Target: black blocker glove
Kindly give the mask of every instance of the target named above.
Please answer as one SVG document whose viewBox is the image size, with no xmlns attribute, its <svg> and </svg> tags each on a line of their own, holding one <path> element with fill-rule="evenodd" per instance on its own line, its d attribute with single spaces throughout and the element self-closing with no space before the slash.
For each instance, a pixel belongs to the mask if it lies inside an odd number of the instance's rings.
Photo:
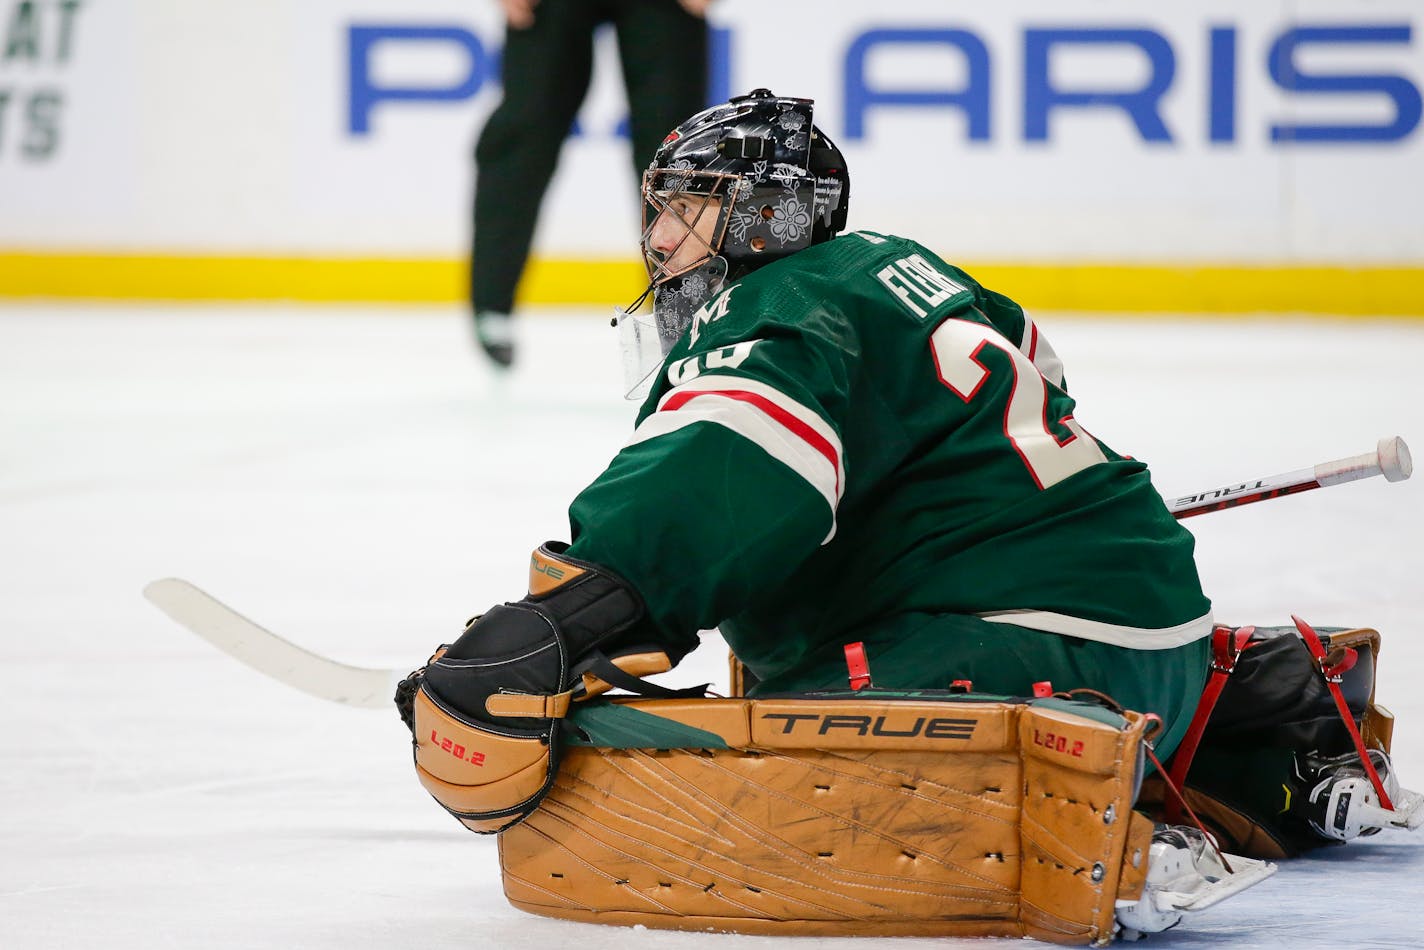
<svg viewBox="0 0 1424 950">
<path fill-rule="evenodd" d="M 499 605 L 471 621 L 458 640 L 440 649 L 424 666 L 399 683 L 395 703 L 412 731 L 417 778 L 438 802 L 473 832 L 496 834 L 532 813 L 551 787 L 559 767 L 560 735 L 571 703 L 620 686 L 637 688 L 637 677 L 668 670 L 687 650 L 670 655 L 667 646 L 638 641 L 630 635 L 645 613 L 641 598 L 623 580 L 598 565 L 564 556 L 567 544 L 549 541 L 532 553 L 529 595 L 519 602 Z"/>
</svg>

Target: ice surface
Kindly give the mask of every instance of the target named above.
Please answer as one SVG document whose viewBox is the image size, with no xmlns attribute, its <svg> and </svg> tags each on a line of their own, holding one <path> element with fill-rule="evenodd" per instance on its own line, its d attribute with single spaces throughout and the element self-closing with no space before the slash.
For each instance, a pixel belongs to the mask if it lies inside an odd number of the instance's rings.
<svg viewBox="0 0 1424 950">
<path fill-rule="evenodd" d="M 248 671 L 181 629 L 140 598 L 142 585 L 159 576 L 182 575 L 302 645 L 356 664 L 413 667 L 475 611 L 522 592 L 529 548 L 567 533 L 564 506 L 621 445 L 630 423 L 613 332 L 601 314 L 551 311 L 526 316 L 520 367 L 497 378 L 473 350 L 467 321 L 455 309 L 67 306 L 9 302 L 0 309 L 0 887 L 0 948 L 542 948 L 563 944 L 594 950 L 783 947 L 787 940 L 618 929 L 545 920 L 516 912 L 502 899 L 493 840 L 464 832 L 416 786 L 398 717 L 321 703 Z M 1083 425 L 1116 447 L 1148 460 L 1163 490 L 1182 494 L 1369 450 L 1381 436 L 1400 434 L 1424 452 L 1424 327 L 1417 323 L 1274 319 L 1214 323 L 1162 317 L 1103 320 L 1036 314 L 1066 364 Z M 1223 621 L 1282 624 L 1292 611 L 1319 625 L 1375 625 L 1385 636 L 1378 697 L 1397 714 L 1396 761 L 1405 785 L 1424 786 L 1424 592 L 1424 476 L 1397 485 L 1374 479 L 1193 519 L 1202 575 Z M 1289 863 L 1275 878 L 1151 941 L 1156 947 L 1420 947 L 1417 905 L 1424 896 L 1424 835 L 1389 834 Z M 797 948 L 989 947 L 985 941 L 802 938 Z M 673 676 L 682 682 L 725 681 L 721 644 L 709 641 Z"/>
</svg>

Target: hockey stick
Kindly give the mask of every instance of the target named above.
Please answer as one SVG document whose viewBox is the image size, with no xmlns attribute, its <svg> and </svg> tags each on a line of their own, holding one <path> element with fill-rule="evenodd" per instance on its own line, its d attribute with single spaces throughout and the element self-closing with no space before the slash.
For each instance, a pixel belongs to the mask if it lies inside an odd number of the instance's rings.
<svg viewBox="0 0 1424 950">
<path fill-rule="evenodd" d="M 1317 464 L 1313 468 L 1294 471 L 1179 497 L 1168 502 L 1168 508 L 1177 520 L 1201 514 L 1379 475 L 1391 482 L 1406 480 L 1412 473 L 1412 462 L 1408 447 L 1398 436 L 1380 439 L 1374 452 Z"/>
<path fill-rule="evenodd" d="M 306 650 L 284 639 L 238 613 L 189 582 L 173 577 L 150 582 L 144 589 L 145 597 L 179 624 L 244 664 L 285 684 L 317 698 L 362 708 L 388 708 L 393 701 L 396 685 L 403 675 L 400 671 L 351 666 Z"/>
</svg>

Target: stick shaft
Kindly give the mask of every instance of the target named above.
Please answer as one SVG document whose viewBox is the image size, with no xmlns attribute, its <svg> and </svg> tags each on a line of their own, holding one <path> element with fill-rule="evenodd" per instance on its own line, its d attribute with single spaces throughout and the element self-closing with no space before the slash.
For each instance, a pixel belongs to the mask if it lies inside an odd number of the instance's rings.
<svg viewBox="0 0 1424 950">
<path fill-rule="evenodd" d="M 1375 452 L 1323 462 L 1312 467 L 1230 485 L 1169 500 L 1168 508 L 1177 520 L 1201 514 L 1380 475 L 1392 481 L 1408 478 L 1412 471 L 1408 450 L 1400 438 L 1381 439 Z"/>
<path fill-rule="evenodd" d="M 1320 488 L 1323 484 L 1315 478 L 1312 470 L 1301 470 L 1300 472 L 1260 479 L 1181 497 L 1169 502 L 1167 506 L 1176 520 Z"/>
</svg>

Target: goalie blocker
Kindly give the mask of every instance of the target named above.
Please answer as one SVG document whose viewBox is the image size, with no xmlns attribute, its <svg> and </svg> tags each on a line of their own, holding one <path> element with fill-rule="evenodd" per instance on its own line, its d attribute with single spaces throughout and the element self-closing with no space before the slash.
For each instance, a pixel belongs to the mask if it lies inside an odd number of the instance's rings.
<svg viewBox="0 0 1424 950">
<path fill-rule="evenodd" d="M 521 602 L 499 605 L 471 621 L 459 639 L 441 649 L 397 687 L 396 704 L 412 735 L 418 779 L 436 800 L 467 827 L 479 833 L 495 833 L 522 819 L 537 806 L 555 777 L 563 747 L 562 734 L 570 702 L 603 693 L 615 686 L 638 686 L 636 677 L 668 670 L 687 650 L 670 655 L 668 646 L 641 643 L 628 635 L 643 614 L 642 600 L 624 581 L 598 566 L 563 556 L 561 544 L 549 541 L 531 556 L 529 594 Z"/>
</svg>

